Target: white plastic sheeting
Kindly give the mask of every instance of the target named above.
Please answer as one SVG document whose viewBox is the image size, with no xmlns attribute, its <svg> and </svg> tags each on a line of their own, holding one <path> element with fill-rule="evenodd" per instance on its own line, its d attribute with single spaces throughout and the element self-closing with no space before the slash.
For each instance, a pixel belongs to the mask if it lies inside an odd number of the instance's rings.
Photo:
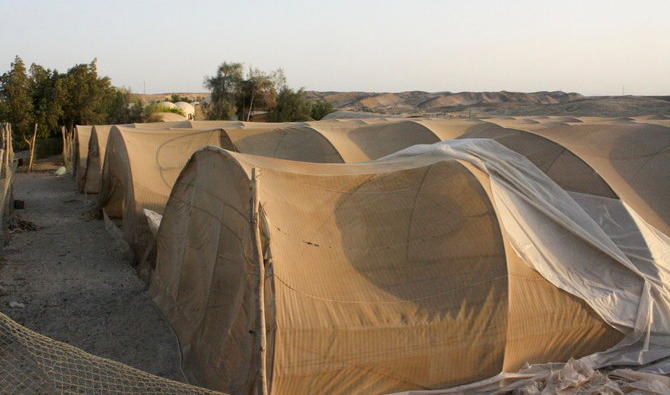
<svg viewBox="0 0 670 395">
<path fill-rule="evenodd" d="M 469 393 L 484 394 L 489 393 L 502 394 L 513 393 L 517 395 L 598 395 L 605 394 L 616 395 L 631 394 L 664 395 L 670 393 L 670 378 L 664 376 L 626 369 L 618 369 L 608 372 L 596 370 L 583 361 L 577 360 L 571 360 L 566 363 L 555 363 L 527 366 L 515 373 L 510 373 L 469 385 L 461 386 L 447 390 L 421 391 L 409 391 L 402 394 L 438 394 Z"/>
<path fill-rule="evenodd" d="M 607 322 L 626 336 L 621 342 L 610 349 L 583 358 L 578 362 L 589 369 L 618 365 L 646 365 L 646 372 L 670 373 L 670 362 L 662 359 L 670 356 L 670 293 L 667 288 L 670 265 L 670 239 L 646 223 L 622 201 L 595 196 L 566 192 L 526 158 L 489 139 L 463 139 L 447 141 L 431 145 L 417 145 L 380 159 L 381 160 L 429 153 L 468 162 L 490 175 L 494 205 L 501 224 L 509 236 L 513 247 L 522 260 L 556 286 L 582 299 Z M 505 373 L 479 383 L 453 388 L 446 392 L 469 390 L 477 391 L 498 383 L 498 391 L 509 383 L 509 379 L 532 381 L 556 366 L 545 365 L 536 368 L 537 374 L 530 372 L 521 375 Z"/>
<path fill-rule="evenodd" d="M 158 231 L 162 219 L 162 215 L 154 211 L 145 208 L 143 211 L 146 217 L 149 228 L 153 236 L 155 237 Z"/>
</svg>

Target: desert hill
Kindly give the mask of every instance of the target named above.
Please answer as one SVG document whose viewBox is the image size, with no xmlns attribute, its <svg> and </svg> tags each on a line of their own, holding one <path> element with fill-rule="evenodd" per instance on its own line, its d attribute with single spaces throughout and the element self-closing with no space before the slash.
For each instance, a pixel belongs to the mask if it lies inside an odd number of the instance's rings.
<svg viewBox="0 0 670 395">
<path fill-rule="evenodd" d="M 670 114 L 670 96 L 584 96 L 578 93 L 557 91 L 523 92 L 434 92 L 412 91 L 394 93 L 314 91 L 307 91 L 307 98 L 314 100 L 324 100 L 330 102 L 336 109 L 346 111 L 378 113 L 392 115 L 458 115 L 479 116 L 502 115 L 563 115 L 586 116 L 631 116 L 660 114 L 665 115 Z M 183 92 L 175 94 L 197 101 L 210 98 L 208 92 Z M 157 101 L 168 100 L 172 93 L 139 95 L 146 101 Z"/>
<path fill-rule="evenodd" d="M 307 93 L 311 98 L 329 101 L 338 109 L 354 111 L 382 112 L 392 114 L 420 112 L 431 113 L 457 111 L 471 106 L 511 104 L 516 105 L 543 105 L 564 103 L 585 98 L 577 93 L 567 93 L 558 91 L 550 92 L 535 92 L 529 93 L 501 91 L 497 92 L 431 92 L 413 91 L 396 93 L 338 92 L 317 92 L 311 91 Z"/>
</svg>

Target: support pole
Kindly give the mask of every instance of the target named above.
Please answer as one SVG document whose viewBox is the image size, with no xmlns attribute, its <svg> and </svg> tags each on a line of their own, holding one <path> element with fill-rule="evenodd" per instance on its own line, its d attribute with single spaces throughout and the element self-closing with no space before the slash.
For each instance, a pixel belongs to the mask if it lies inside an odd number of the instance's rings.
<svg viewBox="0 0 670 395">
<path fill-rule="evenodd" d="M 32 138 L 29 140 L 24 137 L 24 141 L 29 145 L 29 153 L 28 168 L 28 172 L 31 172 L 33 164 L 35 147 L 38 125 L 39 124 L 35 123 Z"/>
<path fill-rule="evenodd" d="M 265 265 L 262 247 L 262 242 L 260 233 L 259 214 L 258 189 L 258 182 L 259 172 L 255 166 L 252 170 L 251 184 L 252 194 L 252 213 L 251 220 L 255 237 L 256 251 L 256 257 L 258 269 L 258 290 L 257 294 L 258 300 L 258 332 L 259 338 L 259 357 L 258 378 L 260 383 L 262 395 L 268 395 L 267 376 L 267 339 L 266 326 L 265 303 Z"/>
<path fill-rule="evenodd" d="M 66 131 L 65 126 L 61 126 L 62 144 L 62 154 L 64 166 L 67 168 L 68 166 L 68 143 Z"/>
<path fill-rule="evenodd" d="M 0 125 L 0 129 L 2 132 L 2 146 L 3 150 L 2 163 L 2 169 L 0 169 L 2 176 L 6 177 L 8 173 L 7 171 L 9 163 L 9 144 L 8 140 L 9 132 L 8 128 L 5 124 Z"/>
</svg>

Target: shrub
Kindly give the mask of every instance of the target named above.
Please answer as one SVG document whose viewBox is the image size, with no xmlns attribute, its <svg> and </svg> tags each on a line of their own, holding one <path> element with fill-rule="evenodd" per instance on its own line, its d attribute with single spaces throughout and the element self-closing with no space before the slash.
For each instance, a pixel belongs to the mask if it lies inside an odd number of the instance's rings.
<svg viewBox="0 0 670 395">
<path fill-rule="evenodd" d="M 287 87 L 283 87 L 279 93 L 276 105 L 268 114 L 268 120 L 272 122 L 280 122 L 307 121 L 312 120 L 311 114 L 312 102 L 306 99 L 304 90 L 302 89 L 295 91 Z"/>
<path fill-rule="evenodd" d="M 149 119 L 152 114 L 157 113 L 161 113 L 168 112 L 178 114 L 185 117 L 186 115 L 182 109 L 180 108 L 169 107 L 165 105 L 158 103 L 153 103 L 148 105 L 144 109 L 144 114 L 145 119 Z"/>
<path fill-rule="evenodd" d="M 313 103 L 311 107 L 311 118 L 315 120 L 320 120 L 324 117 L 330 113 L 334 112 L 333 105 L 326 101 L 320 100 Z"/>
</svg>

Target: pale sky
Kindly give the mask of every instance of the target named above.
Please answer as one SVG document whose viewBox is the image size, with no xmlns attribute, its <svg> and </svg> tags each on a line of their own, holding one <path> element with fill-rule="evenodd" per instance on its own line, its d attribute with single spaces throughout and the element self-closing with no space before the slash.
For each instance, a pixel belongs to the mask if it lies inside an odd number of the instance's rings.
<svg viewBox="0 0 670 395">
<path fill-rule="evenodd" d="M 561 90 L 593 95 L 621 94 L 623 86 L 626 94 L 670 95 L 670 0 L 564 0 L 558 1 L 524 0 L 485 1 L 469 0 L 408 0 L 256 1 L 88 0 L 56 1 L 0 0 L 0 72 L 6 71 L 17 53 L 29 64 L 35 62 L 60 71 L 98 57 L 99 72 L 112 78 L 113 83 L 141 93 L 145 81 L 147 93 L 203 91 L 203 76 L 213 74 L 222 61 L 235 61 L 270 71 L 282 66 L 292 87 L 319 90 L 396 92 L 410 90 L 439 91 L 520 91 Z"/>
</svg>

